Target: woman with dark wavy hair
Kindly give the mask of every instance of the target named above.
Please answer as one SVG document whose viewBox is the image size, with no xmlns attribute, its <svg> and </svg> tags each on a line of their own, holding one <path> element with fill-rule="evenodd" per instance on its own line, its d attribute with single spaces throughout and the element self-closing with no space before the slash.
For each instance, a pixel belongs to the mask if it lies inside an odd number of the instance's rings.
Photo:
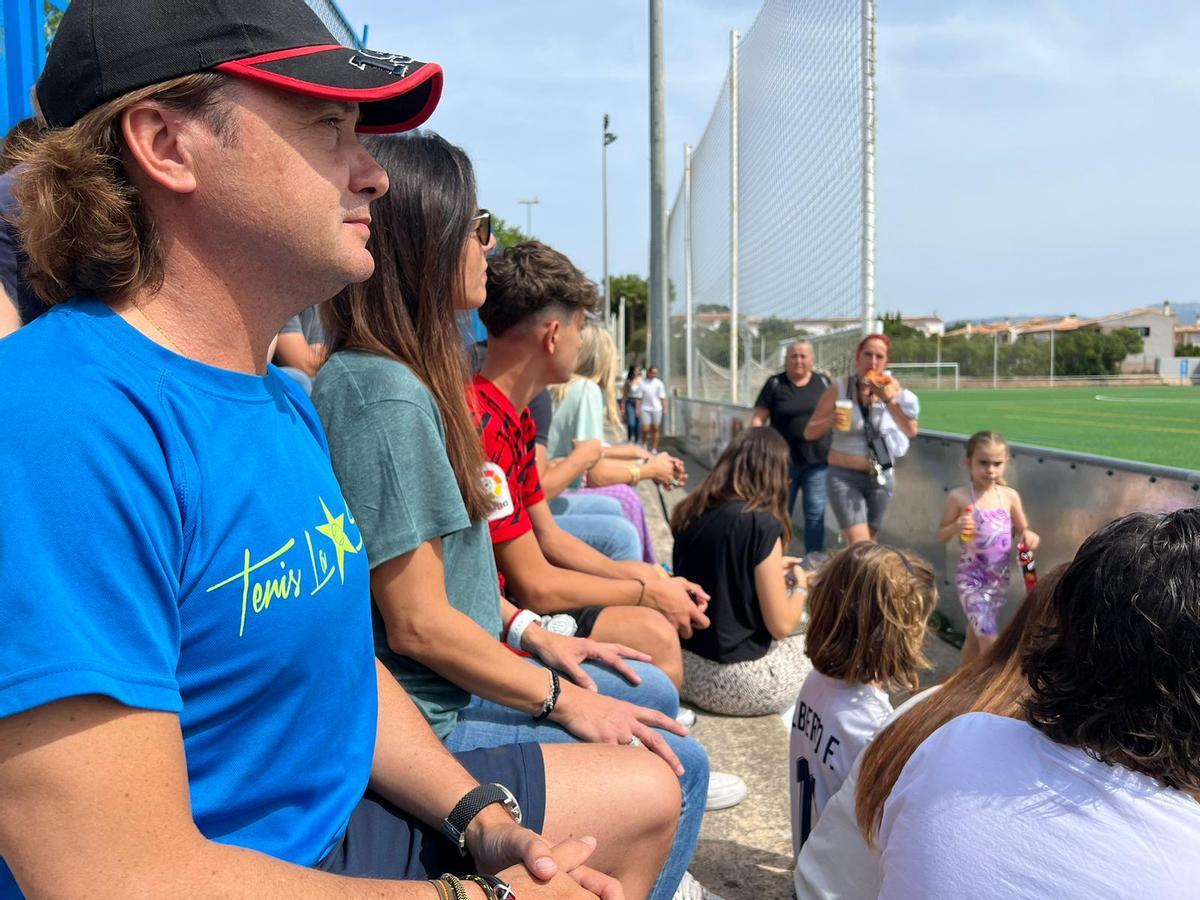
<svg viewBox="0 0 1200 900">
<path fill-rule="evenodd" d="M 1025 651 L 1022 668 L 1031 690 L 1024 720 L 971 712 L 942 726 L 912 754 L 884 804 L 877 837 L 881 863 L 881 897 L 956 898 L 974 896 L 1081 898 L 1114 897 L 1191 898 L 1200 880 L 1200 704 L 1200 508 L 1164 514 L 1137 513 L 1115 520 L 1086 539 L 1052 593 L 1056 625 Z"/>
</svg>

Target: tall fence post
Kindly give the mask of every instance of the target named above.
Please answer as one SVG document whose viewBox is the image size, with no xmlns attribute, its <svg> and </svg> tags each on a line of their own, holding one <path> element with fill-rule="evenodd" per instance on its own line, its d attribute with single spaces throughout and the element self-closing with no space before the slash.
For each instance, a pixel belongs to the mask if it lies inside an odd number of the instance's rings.
<svg viewBox="0 0 1200 900">
<path fill-rule="evenodd" d="M 875 23 L 874 0 L 862 0 L 862 41 L 863 153 L 863 178 L 862 193 L 863 213 L 862 274 L 863 308 L 863 334 L 874 332 L 875 318 L 875 165 L 876 129 L 875 106 Z"/>
<path fill-rule="evenodd" d="M 1050 386 L 1053 387 L 1055 378 L 1055 330 L 1052 325 L 1050 332 Z"/>
<path fill-rule="evenodd" d="M 650 75 L 651 239 L 649 299 L 651 309 L 649 335 L 650 350 L 648 364 L 657 366 L 663 383 L 669 386 L 671 382 L 670 337 L 670 302 L 666 261 L 667 245 L 665 141 L 665 94 L 663 64 L 663 0 L 650 0 Z M 669 423 L 664 421 L 664 432 L 669 433 Z"/>
<path fill-rule="evenodd" d="M 730 31 L 730 345 L 730 402 L 736 404 L 738 400 L 738 352 L 739 276 L 738 271 L 739 249 L 739 210 L 738 178 L 739 172 L 738 139 L 738 41 L 740 36 L 737 31 Z"/>
<path fill-rule="evenodd" d="M 687 395 L 694 398 L 694 342 L 693 338 L 694 316 L 692 252 L 692 145 L 684 144 L 684 279 L 685 303 L 685 345 L 686 355 L 685 366 Z"/>
</svg>

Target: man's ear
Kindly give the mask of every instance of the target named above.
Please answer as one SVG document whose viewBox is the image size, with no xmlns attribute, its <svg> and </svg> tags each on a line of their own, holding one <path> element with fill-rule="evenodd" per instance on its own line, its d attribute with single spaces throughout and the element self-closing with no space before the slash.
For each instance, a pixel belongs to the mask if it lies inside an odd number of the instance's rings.
<svg viewBox="0 0 1200 900">
<path fill-rule="evenodd" d="M 149 101 L 134 106 L 122 113 L 120 122 L 123 137 L 131 160 L 146 178 L 170 192 L 181 194 L 192 193 L 198 187 L 191 148 L 191 138 L 197 133 L 186 116 Z"/>
<path fill-rule="evenodd" d="M 560 330 L 561 324 L 558 320 L 552 319 L 545 323 L 540 327 L 544 329 L 542 336 L 542 343 L 543 347 L 548 353 L 553 354 L 556 348 Z"/>
</svg>

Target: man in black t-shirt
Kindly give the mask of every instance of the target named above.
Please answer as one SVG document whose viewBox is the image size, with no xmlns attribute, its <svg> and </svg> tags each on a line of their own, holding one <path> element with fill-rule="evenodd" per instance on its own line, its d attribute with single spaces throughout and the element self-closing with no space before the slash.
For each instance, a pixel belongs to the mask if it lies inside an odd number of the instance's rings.
<svg viewBox="0 0 1200 900">
<path fill-rule="evenodd" d="M 756 399 L 752 425 L 760 428 L 769 422 L 787 441 L 791 452 L 788 509 L 791 515 L 798 493 L 803 489 L 804 539 L 806 553 L 823 551 L 825 535 L 826 477 L 828 452 L 832 436 L 828 434 L 818 441 L 806 441 L 802 434 L 824 391 L 829 387 L 829 379 L 812 369 L 813 353 L 811 344 L 806 341 L 796 341 L 788 347 L 785 371 L 768 379 Z"/>
</svg>

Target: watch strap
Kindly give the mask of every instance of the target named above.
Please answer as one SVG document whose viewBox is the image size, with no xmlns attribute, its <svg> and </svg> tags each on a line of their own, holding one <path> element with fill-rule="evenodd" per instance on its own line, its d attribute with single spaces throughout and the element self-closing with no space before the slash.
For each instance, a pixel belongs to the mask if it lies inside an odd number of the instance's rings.
<svg viewBox="0 0 1200 900">
<path fill-rule="evenodd" d="M 501 803 L 519 824 L 521 820 L 521 812 L 516 800 L 510 791 L 502 785 L 493 783 L 475 787 L 460 799 L 443 822 L 442 832 L 461 852 L 465 852 L 465 832 L 471 821 L 486 807 L 495 803 Z"/>
</svg>

